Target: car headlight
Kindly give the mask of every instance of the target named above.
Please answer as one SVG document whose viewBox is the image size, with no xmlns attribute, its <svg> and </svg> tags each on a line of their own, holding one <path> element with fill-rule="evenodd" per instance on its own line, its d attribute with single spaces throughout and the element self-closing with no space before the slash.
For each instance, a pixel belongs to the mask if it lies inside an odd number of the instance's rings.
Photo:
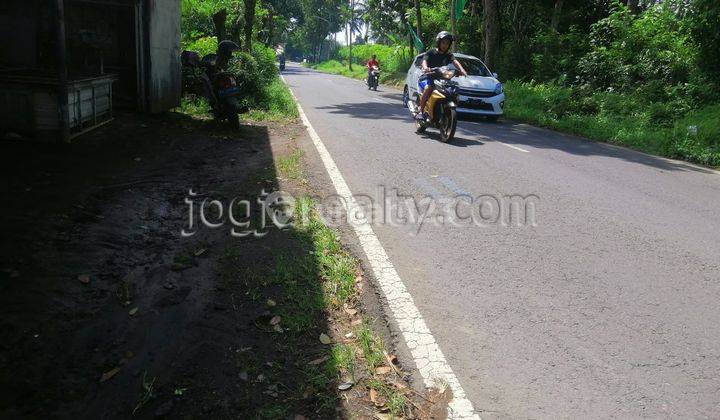
<svg viewBox="0 0 720 420">
<path fill-rule="evenodd" d="M 503 87 L 502 83 L 497 83 L 495 87 L 494 92 L 497 95 L 503 93 Z"/>
</svg>

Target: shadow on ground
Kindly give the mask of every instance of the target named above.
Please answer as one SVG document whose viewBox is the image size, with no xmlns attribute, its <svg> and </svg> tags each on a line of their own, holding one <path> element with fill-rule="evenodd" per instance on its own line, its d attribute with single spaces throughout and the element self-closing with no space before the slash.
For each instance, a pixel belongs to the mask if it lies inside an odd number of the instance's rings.
<svg viewBox="0 0 720 420">
<path fill-rule="evenodd" d="M 313 418 L 334 417 L 337 403 L 332 365 L 307 363 L 330 352 L 317 338 L 326 328 L 317 262 L 305 235 L 270 227 L 264 237 L 232 237 L 227 212 L 207 211 L 206 217 L 219 228 L 198 227 L 198 204 L 204 199 L 221 201 L 225 207 L 236 196 L 255 202 L 262 189 L 273 192 L 278 186 L 268 128 L 250 125 L 233 132 L 175 114 L 155 118 L 127 115 L 67 146 L 7 142 L 0 145 L 3 208 L 1 214 L 0 283 L 0 418 L 21 418 L 279 418 L 300 414 Z M 189 198 L 194 201 L 195 229 L 188 226 Z M 248 220 L 257 229 L 259 213 L 256 207 Z M 283 135 L 296 128 L 276 127 Z M 182 228 L 192 235 L 182 237 Z"/>
<path fill-rule="evenodd" d="M 554 149 L 578 156 L 603 156 L 627 161 L 670 171 L 682 171 L 706 173 L 713 173 L 712 170 L 680 162 L 674 162 L 660 157 L 605 143 L 533 126 L 526 124 L 509 121 L 491 122 L 481 118 L 464 116 L 463 120 L 467 122 L 464 127 L 466 131 L 487 136 L 489 140 L 497 140 L 507 144 L 545 149 Z M 466 124 L 468 122 L 477 124 Z"/>
</svg>

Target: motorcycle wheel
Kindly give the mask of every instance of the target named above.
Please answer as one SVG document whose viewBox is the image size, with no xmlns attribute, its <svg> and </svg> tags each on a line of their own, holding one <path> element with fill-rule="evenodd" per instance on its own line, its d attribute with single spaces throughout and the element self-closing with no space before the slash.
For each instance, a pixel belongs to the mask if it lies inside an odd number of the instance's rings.
<svg viewBox="0 0 720 420">
<path fill-rule="evenodd" d="M 415 122 L 416 132 L 418 134 L 420 134 L 426 131 L 427 127 L 426 123 L 421 122 L 416 119 L 415 118 Z"/>
<path fill-rule="evenodd" d="M 456 110 L 452 108 L 445 108 L 441 119 L 439 122 L 439 128 L 441 136 L 441 140 L 446 143 L 452 140 L 454 136 L 456 129 L 457 123 L 457 119 Z"/>
</svg>

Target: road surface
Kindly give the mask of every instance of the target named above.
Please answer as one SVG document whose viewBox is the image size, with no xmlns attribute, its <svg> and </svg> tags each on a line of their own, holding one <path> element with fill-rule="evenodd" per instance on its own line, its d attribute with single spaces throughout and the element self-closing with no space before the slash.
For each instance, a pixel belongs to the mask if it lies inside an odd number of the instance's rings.
<svg viewBox="0 0 720 420">
<path fill-rule="evenodd" d="M 284 76 L 354 194 L 377 195 L 379 185 L 419 200 L 431 196 L 442 204 L 457 196 L 473 198 L 453 207 L 468 223 L 412 223 L 373 223 L 373 228 L 477 412 L 483 418 L 651 418 L 668 417 L 717 418 L 720 412 L 720 175 L 715 171 L 507 121 L 497 123 L 461 121 L 453 144 L 440 143 L 436 131 L 419 137 L 397 91 L 381 87 L 380 92 L 366 91 L 363 82 L 289 65 Z M 507 219 L 497 208 L 515 209 L 515 218 Z M 513 207 L 506 197 L 520 195 L 522 205 Z"/>
</svg>

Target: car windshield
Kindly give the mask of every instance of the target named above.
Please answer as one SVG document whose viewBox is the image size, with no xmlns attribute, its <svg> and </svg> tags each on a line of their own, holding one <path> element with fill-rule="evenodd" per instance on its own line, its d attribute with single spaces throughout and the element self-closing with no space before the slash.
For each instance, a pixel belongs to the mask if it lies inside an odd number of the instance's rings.
<svg viewBox="0 0 720 420">
<path fill-rule="evenodd" d="M 457 59 L 458 61 L 466 71 L 468 75 L 475 76 L 489 77 L 491 75 L 484 64 L 480 60 L 474 59 L 462 58 L 458 57 Z"/>
</svg>

